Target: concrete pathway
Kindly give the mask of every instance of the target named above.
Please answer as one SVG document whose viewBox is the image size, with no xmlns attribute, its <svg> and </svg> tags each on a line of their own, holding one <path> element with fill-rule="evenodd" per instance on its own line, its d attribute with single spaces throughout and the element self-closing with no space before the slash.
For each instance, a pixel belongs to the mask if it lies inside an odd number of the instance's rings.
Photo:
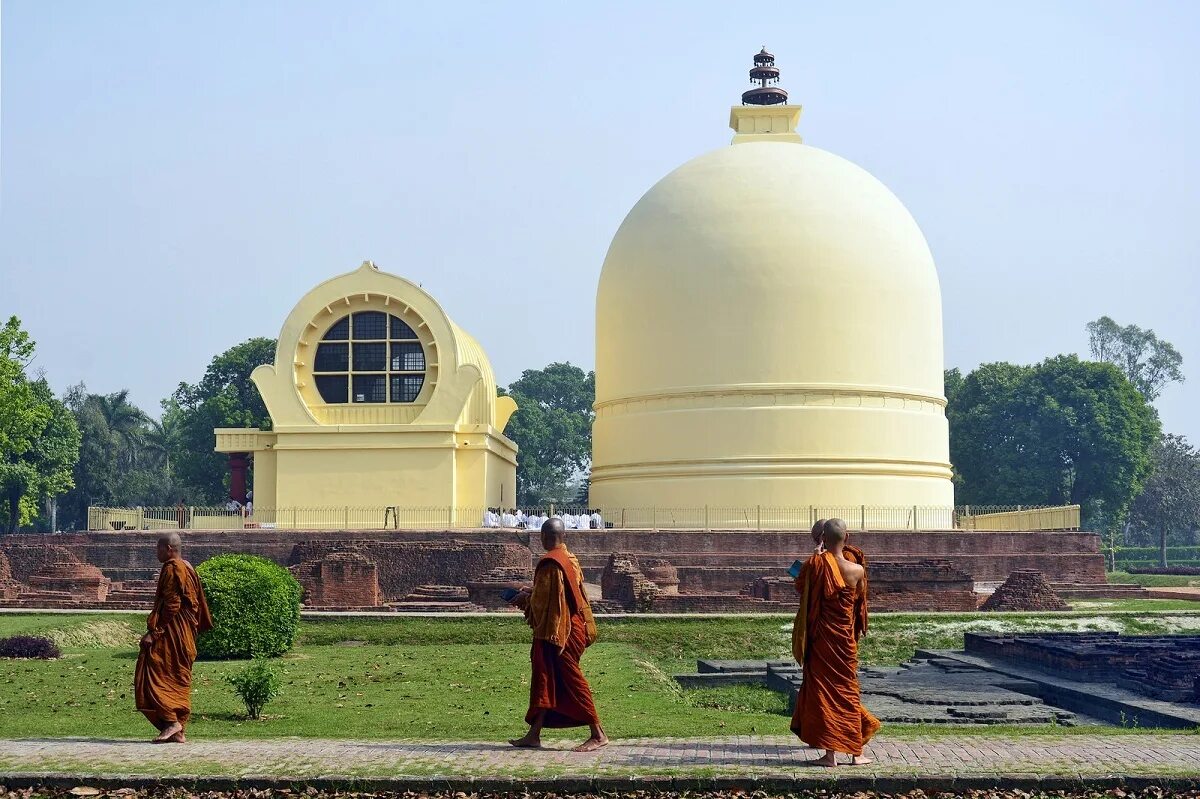
<svg viewBox="0 0 1200 799">
<path fill-rule="evenodd" d="M 877 761 L 868 767 L 821 769 L 804 765 L 819 753 L 798 746 L 794 738 L 748 736 L 696 739 L 624 739 L 594 753 L 573 754 L 567 741 L 553 741 L 546 750 L 517 750 L 501 742 L 367 741 L 291 739 L 217 741 L 197 738 L 185 746 L 93 739 L 29 739 L 0 741 L 0 781 L 18 775 L 106 775 L 315 778 L 320 777 L 514 777 L 524 779 L 577 777 L 595 779 L 653 775 L 753 776 L 804 779 L 901 776 L 1054 775 L 1073 778 L 1113 776 L 1200 777 L 1200 734 L 1116 734 L 1110 735 L 948 736 L 875 740 L 866 753 Z"/>
</svg>

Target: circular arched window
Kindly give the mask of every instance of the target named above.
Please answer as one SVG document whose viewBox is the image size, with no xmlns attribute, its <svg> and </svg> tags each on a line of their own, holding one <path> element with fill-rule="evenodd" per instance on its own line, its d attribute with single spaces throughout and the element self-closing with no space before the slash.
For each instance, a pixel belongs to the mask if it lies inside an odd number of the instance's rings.
<svg viewBox="0 0 1200 799">
<path fill-rule="evenodd" d="M 358 403 L 412 403 L 418 398 L 425 380 L 426 360 L 424 351 L 416 333 L 409 325 L 396 316 L 377 311 L 360 311 L 345 316 L 331 326 L 318 345 L 313 368 L 316 387 L 323 400 L 331 404 Z"/>
</svg>

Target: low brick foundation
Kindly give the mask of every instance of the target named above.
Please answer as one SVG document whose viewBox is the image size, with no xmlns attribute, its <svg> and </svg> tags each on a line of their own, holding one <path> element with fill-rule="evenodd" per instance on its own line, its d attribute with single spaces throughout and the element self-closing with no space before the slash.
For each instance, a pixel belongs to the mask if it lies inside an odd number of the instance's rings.
<svg viewBox="0 0 1200 799">
<path fill-rule="evenodd" d="M 183 531 L 184 554 L 194 565 L 218 554 L 237 552 L 262 556 L 286 566 L 309 569 L 306 590 L 321 607 L 372 607 L 401 602 L 420 585 L 465 586 L 472 604 L 489 608 L 506 607 L 498 597 L 503 588 L 523 583 L 541 548 L 526 530 L 377 531 L 245 529 L 225 531 Z M 613 606 L 669 611 L 792 608 L 796 599 L 787 596 L 786 570 L 795 558 L 808 555 L 812 546 L 808 531 L 716 531 L 584 530 L 568 532 L 568 545 L 579 558 L 588 582 L 601 584 L 613 553 L 623 553 L 635 564 L 640 580 L 631 573 L 610 576 L 603 600 Z M 1066 581 L 1094 586 L 1106 580 L 1098 536 L 1089 533 L 933 532 L 852 532 L 852 541 L 868 553 L 875 610 L 968 610 L 968 582 L 1003 581 L 1016 569 L 1040 567 Z M 7 556 L 13 581 L 26 585 L 35 572 L 66 555 L 99 568 L 105 579 L 141 587 L 158 576 L 154 530 L 43 535 L 16 535 L 0 540 L 0 554 Z M 356 551 L 366 562 L 328 568 L 304 567 L 339 551 Z M 122 602 L 145 602 L 145 589 L 113 597 Z M 768 583 L 759 596 L 751 587 L 761 579 L 782 578 L 783 584 Z M 67 597 L 42 593 L 44 600 L 71 604 Z M 375 566 L 377 595 L 371 591 L 370 566 Z M 7 596 L 0 576 L 0 602 L 14 603 Z"/>
</svg>

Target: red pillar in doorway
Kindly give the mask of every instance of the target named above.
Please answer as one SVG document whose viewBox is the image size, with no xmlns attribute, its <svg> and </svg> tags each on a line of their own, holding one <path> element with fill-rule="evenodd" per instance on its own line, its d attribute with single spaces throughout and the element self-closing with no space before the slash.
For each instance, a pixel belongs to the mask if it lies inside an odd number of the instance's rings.
<svg viewBox="0 0 1200 799">
<path fill-rule="evenodd" d="M 240 503 L 245 504 L 247 491 L 246 478 L 248 463 L 248 453 L 229 453 L 230 483 L 230 495 Z"/>
</svg>

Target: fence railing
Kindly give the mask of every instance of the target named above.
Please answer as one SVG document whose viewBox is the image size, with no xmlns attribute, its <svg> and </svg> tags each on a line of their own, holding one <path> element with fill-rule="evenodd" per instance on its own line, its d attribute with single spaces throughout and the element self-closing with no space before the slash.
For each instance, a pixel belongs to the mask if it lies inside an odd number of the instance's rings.
<svg viewBox="0 0 1200 799">
<path fill-rule="evenodd" d="M 1017 508 L 1013 510 L 997 511 L 974 509 L 967 506 L 966 511 L 960 518 L 961 529 L 980 531 L 1067 530 L 1078 530 L 1081 525 L 1079 504 L 1054 507 Z"/>
<path fill-rule="evenodd" d="M 1038 530 L 1077 530 L 1080 526 L 1079 506 L 1045 507 L 1013 506 L 854 506 L 733 507 L 641 508 L 600 509 L 603 526 L 616 529 L 735 530 L 801 530 L 810 528 L 818 519 L 842 518 L 852 530 L 897 531 L 942 530 L 1005 531 Z M 484 528 L 486 508 L 474 507 L 339 506 L 315 507 L 253 508 L 252 514 L 220 507 L 180 506 L 133 508 L 88 507 L 88 530 L 229 529 L 410 529 L 427 530 Z M 553 506 L 526 510 L 529 514 L 560 515 L 570 527 L 591 527 L 591 510 L 581 507 Z M 498 519 L 502 527 L 517 527 L 506 513 Z"/>
</svg>

